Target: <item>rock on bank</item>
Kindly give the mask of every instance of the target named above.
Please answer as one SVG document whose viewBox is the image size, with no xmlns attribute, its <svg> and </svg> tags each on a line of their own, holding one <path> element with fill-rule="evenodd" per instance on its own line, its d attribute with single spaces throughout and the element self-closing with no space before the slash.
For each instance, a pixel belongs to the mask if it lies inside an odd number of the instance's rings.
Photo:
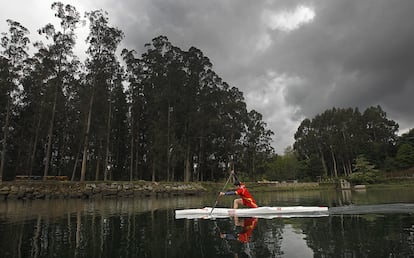
<svg viewBox="0 0 414 258">
<path fill-rule="evenodd" d="M 123 197 L 134 197 L 158 195 L 164 196 L 177 195 L 194 195 L 207 191 L 204 187 L 196 183 L 162 182 L 148 182 L 144 181 L 128 182 L 64 182 L 32 181 L 22 182 L 15 181 L 11 182 L 4 182 L 0 184 L 0 200 L 19 199 L 56 199 L 79 198 L 100 198 Z"/>
</svg>

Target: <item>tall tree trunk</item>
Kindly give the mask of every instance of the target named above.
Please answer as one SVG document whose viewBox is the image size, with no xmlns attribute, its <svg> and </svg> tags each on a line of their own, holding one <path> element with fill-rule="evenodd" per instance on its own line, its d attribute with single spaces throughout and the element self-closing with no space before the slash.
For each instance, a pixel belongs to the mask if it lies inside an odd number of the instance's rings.
<svg viewBox="0 0 414 258">
<path fill-rule="evenodd" d="M 5 164 L 5 160 L 7 148 L 7 142 L 8 134 L 10 110 L 10 97 L 8 97 L 6 108 L 6 120 L 5 120 L 3 136 L 2 147 L 1 157 L 0 164 L 0 184 L 3 180 L 3 175 Z"/>
<path fill-rule="evenodd" d="M 189 182 L 190 180 L 191 173 L 190 162 L 190 144 L 188 143 L 185 155 L 184 178 L 184 182 Z"/>
<path fill-rule="evenodd" d="M 342 166 L 344 175 L 347 176 L 348 175 L 345 161 L 342 159 Z"/>
<path fill-rule="evenodd" d="M 99 152 L 96 163 L 95 176 L 95 181 L 99 181 L 100 170 L 101 160 L 101 153 Z"/>
<path fill-rule="evenodd" d="M 155 176 L 156 172 L 155 165 L 155 158 L 153 158 L 152 165 L 152 182 L 155 182 Z"/>
<path fill-rule="evenodd" d="M 172 167 L 171 177 L 171 181 L 174 181 L 175 179 L 175 166 Z"/>
<path fill-rule="evenodd" d="M 135 164 L 134 163 L 134 137 L 133 128 L 131 125 L 131 141 L 130 160 L 130 171 L 129 180 L 132 181 L 133 179 L 133 173 Z"/>
<path fill-rule="evenodd" d="M 255 160 L 256 154 L 255 156 L 255 151 L 253 151 L 252 164 L 252 170 L 251 175 L 253 176 L 255 173 L 255 168 L 256 170 L 255 164 Z"/>
<path fill-rule="evenodd" d="M 78 152 L 75 157 L 75 161 L 74 166 L 72 172 L 71 181 L 73 182 L 75 178 L 76 171 L 78 162 Z"/>
<path fill-rule="evenodd" d="M 322 149 L 320 145 L 318 145 L 318 147 L 320 155 L 321 161 L 323 168 L 324 172 L 324 176 L 327 177 L 328 175 L 328 171 L 324 155 L 322 151 Z"/>
<path fill-rule="evenodd" d="M 170 151 L 170 116 L 171 108 L 169 103 L 168 103 L 167 126 L 167 181 L 170 181 L 170 158 L 171 154 Z"/>
<path fill-rule="evenodd" d="M 33 174 L 33 170 L 34 160 L 36 156 L 37 146 L 39 136 L 40 132 L 41 121 L 42 115 L 42 103 L 41 106 L 40 110 L 36 127 L 34 139 L 32 152 L 31 153 L 29 167 L 29 175 L 31 175 Z"/>
<path fill-rule="evenodd" d="M 89 105 L 88 116 L 86 127 L 85 139 L 83 149 L 83 153 L 82 164 L 80 181 L 82 182 L 85 181 L 86 170 L 87 162 L 88 148 L 89 140 L 89 136 L 91 124 L 92 109 L 94 101 L 95 87 L 95 83 L 94 83 L 92 91 L 92 93 Z"/>
<path fill-rule="evenodd" d="M 82 147 L 82 143 L 80 142 L 79 141 L 78 149 L 75 155 L 75 161 L 72 172 L 71 181 L 74 181 L 76 173 L 77 167 L 79 161 L 78 156 L 81 151 Z"/>
<path fill-rule="evenodd" d="M 50 161 L 51 153 L 51 149 L 53 134 L 54 124 L 56 109 L 57 103 L 58 87 L 56 84 L 55 89 L 53 104 L 52 111 L 52 115 L 49 127 L 48 135 L 48 139 L 46 155 L 46 162 L 43 176 L 43 180 L 46 180 L 47 175 L 48 176 Z"/>
<path fill-rule="evenodd" d="M 109 101 L 109 105 L 108 118 L 107 126 L 106 143 L 106 151 L 105 156 L 104 175 L 104 181 L 107 181 L 108 173 L 109 169 L 109 165 L 110 147 L 110 139 L 111 125 L 112 107 L 111 101 Z"/>
<path fill-rule="evenodd" d="M 198 175 L 196 180 L 203 181 L 203 166 L 201 165 L 204 165 L 203 154 L 203 137 L 200 137 L 200 143 L 198 158 L 197 175 Z"/>
<path fill-rule="evenodd" d="M 350 160 L 348 158 L 348 173 L 349 175 L 352 174 L 352 164 Z"/>
<path fill-rule="evenodd" d="M 333 165 L 333 167 L 335 178 L 337 178 L 338 177 L 337 164 L 334 152 L 332 148 L 332 146 L 329 148 L 331 149 L 331 153 Z"/>
<path fill-rule="evenodd" d="M 134 160 L 135 166 L 134 172 L 135 174 L 135 178 L 141 178 L 141 180 L 143 176 L 140 172 L 139 165 L 139 134 L 137 131 L 136 141 L 134 141 L 135 143 L 135 162 Z"/>
</svg>

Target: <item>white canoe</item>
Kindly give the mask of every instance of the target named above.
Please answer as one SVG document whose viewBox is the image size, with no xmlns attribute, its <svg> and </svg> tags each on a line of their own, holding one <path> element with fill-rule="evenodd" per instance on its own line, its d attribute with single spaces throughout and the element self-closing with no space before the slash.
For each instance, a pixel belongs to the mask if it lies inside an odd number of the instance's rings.
<svg viewBox="0 0 414 258">
<path fill-rule="evenodd" d="M 211 213 L 212 207 L 207 207 L 196 209 L 190 209 L 176 210 L 175 215 L 176 219 L 180 219 L 185 218 L 189 219 L 202 218 L 217 218 L 234 216 L 243 217 L 273 218 L 282 217 L 314 217 L 329 216 L 328 207 L 318 206 L 287 206 L 283 207 L 269 207 L 247 208 L 234 209 L 228 208 L 214 208 Z"/>
</svg>

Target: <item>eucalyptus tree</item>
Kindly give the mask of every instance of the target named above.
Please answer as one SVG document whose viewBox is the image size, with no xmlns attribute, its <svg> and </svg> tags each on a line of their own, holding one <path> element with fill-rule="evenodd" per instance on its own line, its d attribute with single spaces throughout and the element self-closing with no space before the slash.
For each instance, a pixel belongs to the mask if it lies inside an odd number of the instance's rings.
<svg viewBox="0 0 414 258">
<path fill-rule="evenodd" d="M 174 180 L 177 163 L 183 156 L 183 147 L 180 143 L 179 130 L 180 125 L 179 112 L 180 108 L 186 105 L 182 97 L 186 95 L 186 87 L 188 83 L 188 78 L 187 73 L 188 69 L 187 65 L 186 52 L 175 46 L 171 46 L 165 54 L 165 58 L 167 69 L 165 94 L 167 107 L 164 106 L 166 117 L 167 124 L 166 125 L 166 144 L 164 148 L 164 152 L 167 160 L 166 167 L 166 173 L 164 176 L 167 181 Z"/>
<path fill-rule="evenodd" d="M 10 99 L 9 90 L 9 79 L 10 75 L 9 70 L 9 64 L 8 59 L 0 55 L 0 106 L 1 110 L 0 115 L 0 121 L 2 121 L 1 128 L 2 133 L 2 137 L 0 142 L 2 147 L 1 151 L 0 164 L 0 183 L 3 179 L 3 173 L 5 165 L 5 161 L 7 148 L 7 142 L 9 126 L 10 108 L 9 109 L 10 104 L 9 97 Z"/>
<path fill-rule="evenodd" d="M 325 147 L 326 156 L 327 156 L 334 175 L 336 177 L 341 174 L 347 175 L 352 173 L 352 161 L 354 160 L 356 153 L 352 150 L 357 146 L 354 140 L 355 136 L 360 132 L 356 123 L 360 114 L 352 109 L 332 108 L 333 109 L 327 110 L 315 119 L 321 118 L 322 120 L 319 124 L 323 128 L 325 143 L 329 143 Z"/>
<path fill-rule="evenodd" d="M 404 143 L 399 146 L 399 147 L 395 158 L 398 163 L 398 167 L 402 169 L 406 169 L 410 168 L 414 166 L 414 146 L 407 143 Z"/>
<path fill-rule="evenodd" d="M 56 11 L 55 16 L 60 19 L 60 26 L 61 30 L 57 30 L 53 24 L 49 23 L 39 30 L 39 34 L 45 35 L 46 39 L 52 41 L 47 45 L 39 44 L 38 46 L 40 51 L 44 52 L 47 58 L 50 63 L 49 66 L 52 71 L 52 75 L 48 79 L 47 84 L 50 89 L 51 98 L 50 105 L 50 110 L 47 146 L 45 160 L 44 177 L 48 176 L 51 159 L 53 140 L 55 131 L 56 115 L 58 112 L 58 108 L 64 109 L 65 99 L 65 93 L 74 73 L 78 68 L 79 62 L 73 52 L 76 40 L 75 30 L 81 21 L 80 15 L 76 8 L 70 5 L 65 5 L 60 2 L 56 2 L 51 5 L 51 9 Z"/>
<path fill-rule="evenodd" d="M 341 174 L 348 174 L 352 172 L 352 161 L 355 157 L 355 153 L 358 151 L 355 138 L 359 127 L 357 123 L 359 114 L 356 109 L 355 113 L 352 109 L 344 109 L 332 108 L 316 116 L 311 120 L 305 118 L 295 135 L 295 142 L 294 146 L 300 156 L 305 156 L 308 160 L 313 157 L 318 157 L 324 172 L 320 176 L 327 177 L 329 171 L 331 177 L 337 177 Z M 313 161 L 307 164 L 315 164 Z"/>
<path fill-rule="evenodd" d="M 329 170 L 331 177 L 337 177 L 341 175 L 348 175 L 352 173 L 352 167 L 355 159 L 359 154 L 364 154 L 380 168 L 383 162 L 390 154 L 395 147 L 396 139 L 396 132 L 399 126 L 395 122 L 386 118 L 385 112 L 379 107 L 368 107 L 362 115 L 358 109 L 341 109 L 333 108 L 315 116 L 312 120 L 306 119 L 302 122 L 295 135 L 295 142 L 294 146 L 301 160 L 309 159 L 314 156 L 318 156 L 325 171 L 324 175 L 327 176 Z"/>
<path fill-rule="evenodd" d="M 46 139 L 47 123 L 44 118 L 46 99 L 43 97 L 46 95 L 47 89 L 45 81 L 52 76 L 51 69 L 49 69 L 47 57 L 41 51 L 34 54 L 33 56 L 26 61 L 25 76 L 22 81 L 23 93 L 21 97 L 22 103 L 19 120 L 19 125 L 16 129 L 18 134 L 25 142 L 20 146 L 26 153 L 24 165 L 24 169 L 30 176 L 34 173 L 38 175 L 43 173 L 41 164 L 43 163 L 43 148 L 46 144 L 42 139 Z M 39 165 L 35 169 L 35 164 Z"/>
<path fill-rule="evenodd" d="M 137 58 L 135 51 L 123 49 L 122 55 L 127 66 L 128 87 L 127 92 L 129 108 L 129 131 L 130 135 L 129 152 L 129 177 L 132 181 L 134 178 L 155 180 L 156 177 L 161 177 L 162 167 L 165 163 L 163 159 L 166 155 L 169 128 L 168 125 L 168 117 L 174 108 L 169 109 L 169 98 L 167 90 L 170 86 L 166 85 L 168 81 L 167 76 L 167 61 L 166 52 L 170 50 L 172 46 L 166 37 L 160 36 L 153 39 L 151 43 L 145 44 L 146 52 L 142 54 L 141 58 Z"/>
<path fill-rule="evenodd" d="M 203 180 L 207 178 L 213 179 L 217 177 L 221 177 L 229 160 L 234 161 L 233 157 L 236 152 L 235 150 L 225 152 L 225 140 L 223 123 L 222 118 L 222 112 L 224 112 L 223 103 L 225 103 L 225 95 L 224 88 L 226 84 L 212 69 L 212 66 L 208 58 L 203 56 L 202 51 L 198 50 L 200 54 L 198 63 L 202 69 L 202 73 L 200 73 L 200 88 L 197 97 L 197 107 L 193 119 L 196 136 L 194 144 L 195 152 L 197 159 L 197 168 L 196 179 Z M 209 171 L 209 175 L 206 173 Z"/>
<path fill-rule="evenodd" d="M 320 134 L 321 138 L 318 140 L 322 140 L 323 144 L 323 148 L 326 156 L 328 159 L 328 164 L 330 164 L 331 172 L 331 176 L 338 177 L 338 171 L 337 152 L 340 147 L 337 140 L 338 138 L 339 129 L 336 123 L 335 115 L 337 110 L 335 108 L 324 111 L 321 115 L 316 115 L 314 123 L 317 124 L 320 130 Z"/>
<path fill-rule="evenodd" d="M 128 179 L 126 172 L 127 170 L 128 146 L 128 119 L 127 115 L 129 106 L 128 106 L 126 93 L 124 91 L 124 79 L 125 72 L 123 68 L 118 66 L 118 70 L 116 70 L 112 79 L 110 95 L 109 99 L 111 103 L 108 109 L 107 132 L 107 140 L 106 138 L 107 145 L 105 157 L 104 176 L 104 180 L 113 179 Z"/>
<path fill-rule="evenodd" d="M 261 166 L 262 172 L 261 170 L 262 175 L 264 173 L 263 169 L 266 162 L 272 155 L 274 151 L 271 145 L 270 145 L 272 138 L 271 138 L 274 134 L 271 130 L 267 129 L 267 125 L 263 120 L 261 114 L 254 110 L 247 113 L 247 121 L 246 125 L 247 129 L 244 138 L 244 144 L 246 156 L 247 166 L 248 172 L 252 175 L 256 174 L 256 169 Z"/>
<path fill-rule="evenodd" d="M 314 125 L 310 119 L 306 118 L 300 124 L 297 131 L 294 136 L 295 140 L 294 149 L 299 156 L 299 159 L 303 161 L 309 171 L 318 171 L 320 167 L 324 168 L 315 176 L 321 176 L 328 177 L 328 170 L 324 151 L 322 146 L 323 142 L 319 140 L 319 131 Z M 314 164 L 317 164 L 316 169 L 314 168 Z"/>
<path fill-rule="evenodd" d="M 217 141 L 220 137 L 220 130 L 222 125 L 219 115 L 222 109 L 222 88 L 223 82 L 221 78 L 213 71 L 209 60 L 201 55 L 201 62 L 207 61 L 205 69 L 203 73 L 202 86 L 200 89 L 198 100 L 199 112 L 195 119 L 199 140 L 197 156 L 198 160 L 198 173 L 202 180 L 205 178 L 215 179 L 215 175 L 221 176 L 222 171 L 217 171 L 218 164 L 224 164 L 224 160 L 228 160 L 230 155 L 221 151 L 220 148 L 222 141 Z M 211 172 L 208 175 L 207 172 Z"/>
<path fill-rule="evenodd" d="M 220 154 L 219 157 L 220 161 L 225 164 L 225 167 L 229 169 L 235 169 L 235 164 L 245 163 L 241 159 L 247 156 L 243 154 L 243 135 L 246 135 L 248 116 L 243 94 L 240 90 L 235 87 L 230 87 L 226 82 L 221 83 L 219 99 L 220 99 L 220 106 L 218 106 L 218 118 L 220 126 L 217 130 L 217 142 L 219 143 L 218 148 Z"/>
<path fill-rule="evenodd" d="M 130 144 L 129 164 L 130 168 L 130 179 L 137 175 L 141 179 L 149 178 L 153 180 L 159 179 L 174 180 L 181 179 L 185 181 L 196 180 L 203 180 L 209 176 L 213 180 L 215 172 L 221 163 L 223 168 L 227 168 L 228 164 L 234 161 L 235 156 L 242 158 L 243 146 L 243 135 L 246 135 L 248 117 L 243 95 L 236 87 L 231 87 L 226 83 L 213 71 L 211 62 L 199 49 L 192 47 L 187 51 L 183 51 L 169 42 L 166 36 L 158 36 L 146 45 L 146 52 L 138 59 L 134 51 L 124 50 L 122 54 L 127 66 L 128 88 Z M 264 136 L 259 136 L 260 140 L 269 139 Z M 181 169 L 183 173 L 175 173 Z"/>
<path fill-rule="evenodd" d="M 222 169 L 230 169 L 229 165 L 234 168 L 235 156 L 241 157 L 242 143 L 242 136 L 246 128 L 245 126 L 247 113 L 243 95 L 236 87 L 231 87 L 225 82 L 213 71 L 211 62 L 201 51 L 193 47 L 185 52 L 187 63 L 187 82 L 182 89 L 185 91 L 183 95 L 183 111 L 184 117 L 181 137 L 184 154 L 184 181 L 190 180 L 190 173 L 191 163 L 195 169 L 193 180 L 203 180 L 207 175 L 205 172 L 209 169 L 211 170 L 210 179 L 214 178 L 213 168 L 221 164 Z"/>
<path fill-rule="evenodd" d="M 409 132 L 404 133 L 399 137 L 398 138 L 398 146 L 404 144 L 409 144 L 414 147 L 414 128 L 413 128 L 408 131 Z"/>
<path fill-rule="evenodd" d="M 94 146 L 94 154 L 96 161 L 96 180 L 99 176 L 100 165 L 103 154 L 103 146 L 109 144 L 107 136 L 111 129 L 110 119 L 112 110 L 111 90 L 113 86 L 114 78 L 117 74 L 119 67 L 117 60 L 116 53 L 117 48 L 123 37 L 123 32 L 115 27 L 110 27 L 106 11 L 98 10 L 85 14 L 89 20 L 90 33 L 87 39 L 89 46 L 87 50 L 88 57 L 86 61 L 87 73 L 86 78 L 90 97 L 88 102 L 87 117 L 85 129 L 85 137 L 83 143 L 83 152 L 81 174 L 80 181 L 84 181 L 86 176 L 87 162 L 89 150 L 89 141 L 93 136 Z M 94 134 L 91 134 L 91 129 L 92 123 L 94 126 Z M 108 162 L 108 152 L 106 159 Z M 94 117 L 94 123 L 91 122 Z"/>
<path fill-rule="evenodd" d="M 4 122 L 2 125 L 3 132 L 1 156 L 0 161 L 0 183 L 2 180 L 6 161 L 7 145 L 9 132 L 11 111 L 14 100 L 13 97 L 17 92 L 21 83 L 23 64 L 28 55 L 26 51 L 28 50 L 28 45 L 30 41 L 28 37 L 29 31 L 18 22 L 11 20 L 7 20 L 9 27 L 9 31 L 6 33 L 2 33 L 3 37 L 1 39 L 1 45 L 3 49 L 1 52 L 1 60 L 2 64 L 1 73 L 2 76 L 1 81 L 1 88 L 2 86 L 1 94 L 5 101 L 4 109 L 1 112 L 3 116 Z"/>
<path fill-rule="evenodd" d="M 143 126 L 144 98 L 144 93 L 143 82 L 145 74 L 143 73 L 144 69 L 143 61 L 136 57 L 136 51 L 124 49 L 122 52 L 123 59 L 126 64 L 126 74 L 128 85 L 126 93 L 129 107 L 128 112 L 129 144 L 129 180 L 132 181 L 139 173 L 140 155 L 140 146 L 142 143 L 141 139 Z"/>
<path fill-rule="evenodd" d="M 167 76 L 168 70 L 168 63 L 166 53 L 171 50 L 172 45 L 165 36 L 160 36 L 153 39 L 151 43 L 146 44 L 147 51 L 142 56 L 142 60 L 144 64 L 143 69 L 143 80 L 142 82 L 144 89 L 143 95 L 145 103 L 145 108 L 143 114 L 143 121 L 146 126 L 145 131 L 146 138 L 144 144 L 146 164 L 150 171 L 150 177 L 153 182 L 158 177 L 163 176 L 160 174 L 164 169 L 164 162 L 166 159 L 167 140 L 168 114 L 168 94 L 167 96 L 168 82 Z"/>
<path fill-rule="evenodd" d="M 211 86 L 209 84 L 213 78 L 206 76 L 206 73 L 211 70 L 212 65 L 209 59 L 200 50 L 192 46 L 185 54 L 187 80 L 181 89 L 182 91 L 182 100 L 179 111 L 183 114 L 182 119 L 178 118 L 182 125 L 180 136 L 184 161 L 184 181 L 189 182 L 191 174 L 191 167 L 196 168 L 194 164 L 191 166 L 194 160 L 197 164 L 199 172 L 200 167 L 199 162 L 203 155 L 201 154 L 203 141 L 205 141 L 206 133 L 205 129 L 207 128 L 206 124 L 208 117 L 204 116 L 206 111 L 203 107 L 204 99 L 208 96 L 209 92 L 206 90 Z M 195 161 L 194 158 L 195 146 L 199 144 L 200 149 L 199 154 Z"/>
<path fill-rule="evenodd" d="M 368 159 L 369 159 L 377 165 L 382 166 L 387 157 L 395 154 L 395 149 L 397 142 L 397 133 L 399 126 L 395 121 L 389 120 L 386 116 L 386 112 L 379 106 L 374 107 L 370 107 L 365 110 L 362 115 L 362 120 L 365 126 L 365 135 L 367 144 L 366 144 L 364 149 L 364 153 Z"/>
</svg>

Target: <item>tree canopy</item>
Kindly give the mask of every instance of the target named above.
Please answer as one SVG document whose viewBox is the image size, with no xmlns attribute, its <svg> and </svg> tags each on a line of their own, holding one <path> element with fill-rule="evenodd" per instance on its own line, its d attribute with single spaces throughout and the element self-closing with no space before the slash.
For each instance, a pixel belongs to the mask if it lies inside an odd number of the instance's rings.
<svg viewBox="0 0 414 258">
<path fill-rule="evenodd" d="M 85 13 L 84 20 L 74 6 L 57 2 L 50 5 L 60 26 L 47 24 L 37 31 L 47 40 L 34 43 L 36 50 L 30 57 L 26 52 L 29 42 L 29 31 L 17 22 L 9 21 L 10 32 L 3 34 L 0 59 L 0 110 L 2 139 L 1 172 L 6 171 L 5 178 L 12 179 L 16 174 L 45 176 L 52 175 L 65 175 L 74 180 L 181 180 L 185 181 L 214 180 L 223 177 L 224 173 L 234 165 L 253 174 L 263 170 L 263 162 L 274 153 L 270 141 L 273 132 L 269 130 L 260 113 L 247 110 L 243 94 L 237 87 L 229 85 L 213 70 L 213 65 L 200 49 L 192 47 L 185 51 L 172 44 L 165 35 L 158 36 L 145 45 L 146 51 L 140 55 L 133 49 L 118 49 L 124 35 L 121 30 L 111 25 L 106 12 L 98 10 Z M 86 21 L 89 25 L 88 45 L 85 62 L 81 62 L 73 51 L 76 37 L 76 29 Z"/>
<path fill-rule="evenodd" d="M 397 145 L 398 135 L 397 137 L 398 124 L 387 118 L 385 113 L 380 106 L 367 108 L 362 114 L 358 109 L 349 109 L 333 108 L 328 110 L 312 119 L 307 119 L 303 120 L 296 133 L 294 147 L 300 160 L 308 164 L 306 169 L 313 170 L 309 164 L 315 164 L 323 168 L 319 174 L 313 175 L 319 177 L 330 177 L 347 176 L 353 173 L 353 166 L 358 162 L 360 155 L 379 168 L 384 168 L 387 166 L 386 161 L 395 156 Z"/>
</svg>

